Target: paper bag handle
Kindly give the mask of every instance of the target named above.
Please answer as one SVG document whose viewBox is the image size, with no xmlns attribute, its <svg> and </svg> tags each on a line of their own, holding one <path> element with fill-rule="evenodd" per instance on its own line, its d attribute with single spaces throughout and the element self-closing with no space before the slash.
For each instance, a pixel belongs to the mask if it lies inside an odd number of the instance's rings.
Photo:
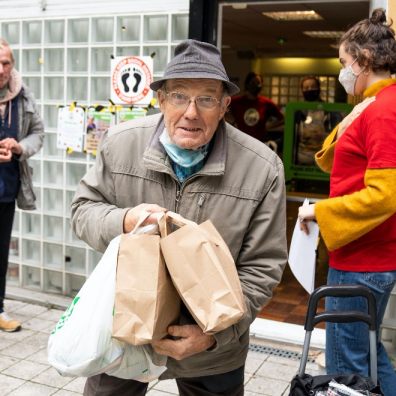
<svg viewBox="0 0 396 396">
<path fill-rule="evenodd" d="M 157 214 L 158 215 L 157 218 L 158 224 L 160 227 L 160 219 L 164 218 L 164 212 L 153 212 L 143 211 L 139 217 L 134 227 L 130 233 L 130 234 L 134 234 L 138 228 L 142 226 L 142 225 L 147 219 L 147 218 L 153 214 Z"/>
<path fill-rule="evenodd" d="M 175 225 L 179 227 L 182 227 L 186 225 L 192 225 L 197 226 L 197 223 L 196 223 L 181 216 L 181 215 L 171 211 L 167 211 L 165 214 L 166 220 Z"/>
</svg>

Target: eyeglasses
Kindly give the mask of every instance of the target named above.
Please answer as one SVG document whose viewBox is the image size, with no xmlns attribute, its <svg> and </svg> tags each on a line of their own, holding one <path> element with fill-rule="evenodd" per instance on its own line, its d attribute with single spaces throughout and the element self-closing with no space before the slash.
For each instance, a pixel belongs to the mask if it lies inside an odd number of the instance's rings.
<svg viewBox="0 0 396 396">
<path fill-rule="evenodd" d="M 168 99 L 169 103 L 176 107 L 181 108 L 187 109 L 187 108 L 191 102 L 194 102 L 197 107 L 201 110 L 205 111 L 206 110 L 212 110 L 221 103 L 217 98 L 210 96 L 206 96 L 202 95 L 202 96 L 191 97 L 182 93 L 178 92 L 164 92 Z"/>
</svg>

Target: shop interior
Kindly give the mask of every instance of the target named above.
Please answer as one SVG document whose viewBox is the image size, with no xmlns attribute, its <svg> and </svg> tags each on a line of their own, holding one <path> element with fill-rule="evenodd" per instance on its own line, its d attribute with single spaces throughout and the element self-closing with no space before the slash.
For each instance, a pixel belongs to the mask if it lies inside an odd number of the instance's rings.
<svg viewBox="0 0 396 396">
<path fill-rule="evenodd" d="M 277 152 L 284 160 L 287 186 L 287 231 L 289 244 L 296 221 L 298 208 L 305 197 L 315 200 L 327 197 L 329 184 L 328 176 L 319 170 L 314 164 L 309 166 L 297 166 L 292 155 L 295 144 L 294 137 L 293 114 L 304 99 L 301 92 L 300 83 L 303 76 L 313 75 L 320 79 L 322 107 L 329 105 L 329 111 L 348 112 L 348 104 L 352 107 L 352 98 L 348 98 L 338 82 L 339 65 L 337 40 L 343 32 L 358 21 L 368 17 L 370 1 L 270 1 L 230 2 L 219 2 L 217 36 L 217 43 L 222 52 L 222 58 L 231 79 L 243 89 L 245 76 L 251 70 L 263 76 L 263 86 L 260 94 L 270 98 L 281 110 L 285 117 L 285 124 L 277 130 L 283 141 L 283 147 Z M 263 310 L 259 316 L 266 319 L 295 324 L 304 324 L 308 294 L 298 282 L 287 266 L 281 283 L 275 291 L 273 300 Z M 321 240 L 317 250 L 315 286 L 325 284 L 327 271 L 327 251 Z"/>
</svg>

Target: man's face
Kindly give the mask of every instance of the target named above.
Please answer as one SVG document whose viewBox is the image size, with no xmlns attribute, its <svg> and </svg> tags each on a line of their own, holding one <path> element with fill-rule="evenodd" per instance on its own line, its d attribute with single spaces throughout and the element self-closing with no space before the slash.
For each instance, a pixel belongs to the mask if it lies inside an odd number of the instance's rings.
<svg viewBox="0 0 396 396">
<path fill-rule="evenodd" d="M 190 149 L 196 149 L 210 142 L 218 126 L 219 122 L 223 117 L 231 100 L 229 96 L 223 96 L 223 87 L 221 82 L 217 80 L 207 79 L 173 79 L 167 81 L 164 89 L 158 92 L 159 105 L 164 117 L 165 125 L 169 136 L 172 142 L 181 148 Z M 183 98 L 185 102 L 186 97 L 190 99 L 185 105 L 181 104 Z M 205 97 L 199 99 L 199 103 L 195 102 L 197 97 Z M 173 100 L 176 96 L 177 100 Z"/>
<path fill-rule="evenodd" d="M 8 83 L 10 79 L 11 71 L 13 67 L 13 64 L 11 50 L 9 47 L 3 46 L 4 47 L 0 47 L 0 89 L 2 89 L 7 86 Z"/>
</svg>

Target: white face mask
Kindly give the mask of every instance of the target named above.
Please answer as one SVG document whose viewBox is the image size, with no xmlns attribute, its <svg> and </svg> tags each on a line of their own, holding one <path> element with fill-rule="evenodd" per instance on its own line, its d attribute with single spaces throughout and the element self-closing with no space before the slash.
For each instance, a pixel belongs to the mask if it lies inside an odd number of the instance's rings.
<svg viewBox="0 0 396 396">
<path fill-rule="evenodd" d="M 352 64 L 341 69 L 339 75 L 339 81 L 344 88 L 347 94 L 351 95 L 355 95 L 355 89 L 356 81 L 358 77 L 362 72 L 364 70 L 362 70 L 357 74 L 355 74 L 352 68 L 352 65 L 358 60 L 356 59 L 355 59 Z"/>
</svg>

